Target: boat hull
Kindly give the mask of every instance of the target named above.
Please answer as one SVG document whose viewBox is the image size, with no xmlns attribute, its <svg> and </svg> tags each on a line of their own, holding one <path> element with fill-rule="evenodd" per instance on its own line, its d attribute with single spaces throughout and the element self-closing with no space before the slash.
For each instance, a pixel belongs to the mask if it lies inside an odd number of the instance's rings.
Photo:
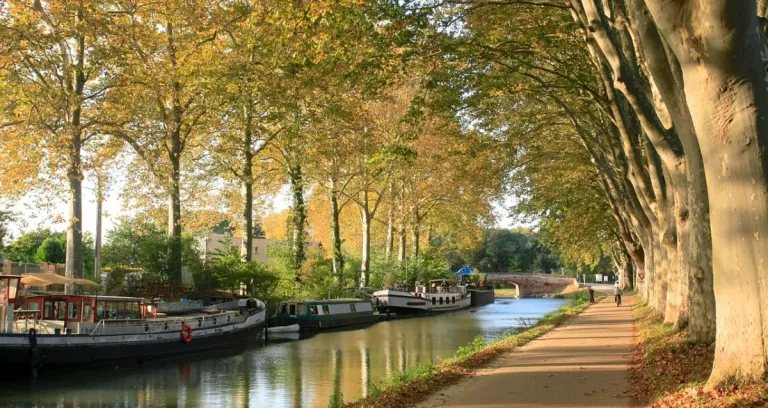
<svg viewBox="0 0 768 408">
<path fill-rule="evenodd" d="M 63 336 L 41 335 L 36 337 L 37 348 L 33 347 L 31 339 L 26 334 L 0 335 L 0 363 L 4 366 L 17 367 L 21 372 L 56 367 L 91 366 L 111 364 L 140 364 L 149 360 L 222 349 L 232 350 L 243 349 L 260 341 L 265 325 L 265 312 L 261 311 L 247 318 L 243 323 L 217 326 L 194 334 L 192 340 L 188 343 L 182 342 L 180 332 L 155 333 L 144 335 L 67 335 Z"/>
<path fill-rule="evenodd" d="M 300 330 L 304 331 L 325 330 L 367 324 L 375 322 L 379 320 L 379 316 L 372 313 L 371 314 L 347 317 L 342 317 L 334 319 L 306 319 L 281 317 L 276 320 L 276 325 L 281 326 L 287 326 L 295 324 L 299 324 Z"/>
<path fill-rule="evenodd" d="M 385 313 L 395 313 L 399 315 L 417 315 L 434 314 L 458 310 L 465 308 L 470 306 L 470 298 L 454 292 L 432 293 L 424 294 L 417 296 L 409 292 L 388 289 L 376 292 L 372 295 L 377 299 L 380 312 Z M 436 299 L 433 304 L 433 297 Z"/>
<path fill-rule="evenodd" d="M 495 293 L 492 287 L 487 289 L 468 289 L 468 293 L 470 294 L 471 298 L 471 307 L 477 307 L 482 306 L 494 303 L 495 299 Z"/>
</svg>

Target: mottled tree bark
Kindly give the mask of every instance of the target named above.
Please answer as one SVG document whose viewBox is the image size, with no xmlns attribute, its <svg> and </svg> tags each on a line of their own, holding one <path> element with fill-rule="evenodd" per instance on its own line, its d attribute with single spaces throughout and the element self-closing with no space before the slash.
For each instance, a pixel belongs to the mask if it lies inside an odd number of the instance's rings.
<svg viewBox="0 0 768 408">
<path fill-rule="evenodd" d="M 101 275 L 102 257 L 102 231 L 103 227 L 102 223 L 103 215 L 104 189 L 104 182 L 103 177 L 99 174 L 97 174 L 97 192 L 96 196 L 97 200 L 96 228 L 95 241 L 94 279 L 95 277 L 98 281 Z"/>
<path fill-rule="evenodd" d="M 344 259 L 342 251 L 342 244 L 340 232 L 340 225 L 339 221 L 340 211 L 338 200 L 338 192 L 336 188 L 336 180 L 332 175 L 329 180 L 329 192 L 331 207 L 331 213 L 332 253 L 332 264 L 334 274 L 338 277 L 340 286 L 342 289 L 345 285 L 344 266 Z"/>
<path fill-rule="evenodd" d="M 756 17 L 755 2 L 710 1 L 706 3 L 647 0 L 648 9 L 681 65 L 688 105 L 701 149 L 709 196 L 714 286 L 717 326 L 715 359 L 709 385 L 716 385 L 733 378 L 751 380 L 762 378 L 766 375 L 768 351 L 768 274 L 765 268 L 765 255 L 768 251 L 768 160 L 764 152 L 768 146 L 768 95 L 763 61 L 767 56 L 762 52 L 763 32 Z"/>
<path fill-rule="evenodd" d="M 75 38 L 76 46 L 76 59 L 73 70 L 68 72 L 67 61 L 65 65 L 66 87 L 71 94 L 73 103 L 69 133 L 69 160 L 67 172 L 67 180 L 69 185 L 68 200 L 68 211 L 65 268 L 65 276 L 71 278 L 83 278 L 82 215 L 82 164 L 81 153 L 83 145 L 83 133 L 81 121 L 85 83 L 84 61 L 86 48 L 85 37 L 82 33 L 78 33 Z M 84 19 L 83 9 L 79 8 L 75 17 L 76 23 L 82 23 Z M 64 290 L 70 294 L 75 288 L 71 285 L 67 285 Z M 68 51 L 62 43 L 61 55 L 68 55 Z"/>
<path fill-rule="evenodd" d="M 253 176 L 253 165 L 254 155 L 252 149 L 253 138 L 250 109 L 246 109 L 245 115 L 245 127 L 243 133 L 242 153 L 243 157 L 241 173 L 241 179 L 243 191 L 243 235 L 241 243 L 241 256 L 244 261 L 251 261 L 253 257 L 253 185 L 254 181 Z"/>
<path fill-rule="evenodd" d="M 183 109 L 181 99 L 181 84 L 175 77 L 171 82 L 171 109 L 169 121 L 166 125 L 167 138 L 169 139 L 168 153 L 170 165 L 170 172 L 168 182 L 168 224 L 167 233 L 169 237 L 169 274 L 171 279 L 177 282 L 181 282 L 182 276 L 182 250 L 181 235 L 182 231 L 181 218 L 181 193 L 180 189 L 182 142 L 181 130 Z M 171 66 L 176 68 L 176 51 L 173 25 L 169 22 L 166 26 L 167 49 Z"/>
<path fill-rule="evenodd" d="M 305 235 L 306 213 L 306 207 L 304 199 L 304 189 L 302 167 L 297 164 L 290 167 L 289 172 L 289 177 L 291 186 L 293 206 L 292 213 L 292 222 L 293 226 L 292 231 L 292 266 L 297 274 L 297 280 L 299 280 L 299 271 L 305 259 Z"/>
</svg>

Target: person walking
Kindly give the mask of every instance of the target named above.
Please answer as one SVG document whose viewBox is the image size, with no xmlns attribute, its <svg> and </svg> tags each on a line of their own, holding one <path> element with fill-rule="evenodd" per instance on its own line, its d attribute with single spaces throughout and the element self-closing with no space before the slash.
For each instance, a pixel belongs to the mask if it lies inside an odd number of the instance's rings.
<svg viewBox="0 0 768 408">
<path fill-rule="evenodd" d="M 587 287 L 588 291 L 590 300 L 590 303 L 595 303 L 594 294 L 594 289 L 590 286 Z"/>
<path fill-rule="evenodd" d="M 617 307 L 621 305 L 622 290 L 620 288 L 617 283 L 617 285 L 614 288 L 614 295 L 615 299 L 614 299 L 617 304 Z"/>
</svg>

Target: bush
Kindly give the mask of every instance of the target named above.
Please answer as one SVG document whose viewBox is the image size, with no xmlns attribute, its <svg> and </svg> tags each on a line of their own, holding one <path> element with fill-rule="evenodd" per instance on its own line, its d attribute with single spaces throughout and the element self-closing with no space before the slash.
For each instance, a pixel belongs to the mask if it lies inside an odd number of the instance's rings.
<svg viewBox="0 0 768 408">
<path fill-rule="evenodd" d="M 238 250 L 234 249 L 229 252 L 215 257 L 199 275 L 206 275 L 205 280 L 212 279 L 216 286 L 234 294 L 243 289 L 249 295 L 266 301 L 271 299 L 275 292 L 279 278 L 266 264 L 255 262 L 242 262 Z"/>
</svg>

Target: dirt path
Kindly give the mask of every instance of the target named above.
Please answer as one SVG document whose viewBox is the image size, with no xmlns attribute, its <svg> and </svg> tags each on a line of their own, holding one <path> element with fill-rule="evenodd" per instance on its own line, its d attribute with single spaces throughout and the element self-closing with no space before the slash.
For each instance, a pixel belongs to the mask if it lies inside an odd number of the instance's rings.
<svg viewBox="0 0 768 408">
<path fill-rule="evenodd" d="M 491 366 L 473 376 L 437 393 L 418 407 L 424 408 L 443 407 L 480 407 L 484 408 L 505 407 L 626 407 L 633 406 L 629 397 L 624 395 L 628 388 L 629 350 L 634 338 L 631 299 L 625 299 L 623 306 L 616 308 L 612 295 L 590 307 L 566 325 L 500 358 Z"/>
</svg>

